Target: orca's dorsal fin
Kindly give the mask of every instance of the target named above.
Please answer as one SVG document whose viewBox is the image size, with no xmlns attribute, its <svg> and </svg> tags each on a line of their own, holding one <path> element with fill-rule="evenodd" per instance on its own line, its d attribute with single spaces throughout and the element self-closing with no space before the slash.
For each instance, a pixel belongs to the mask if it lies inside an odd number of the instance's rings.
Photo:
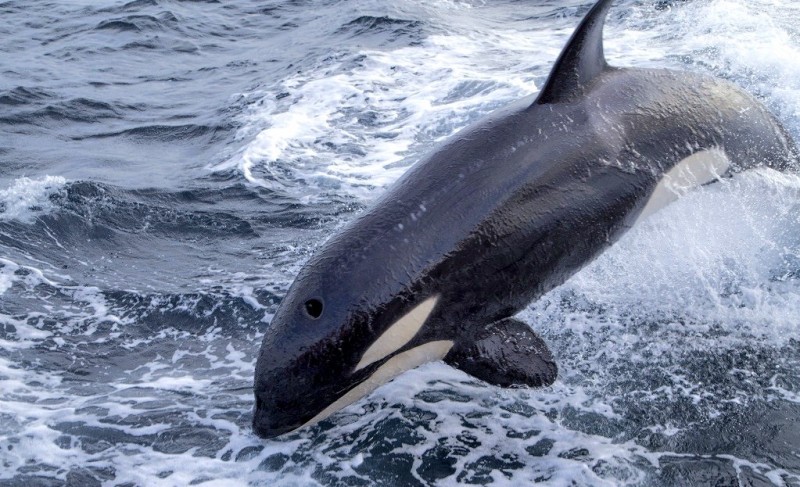
<svg viewBox="0 0 800 487">
<path fill-rule="evenodd" d="M 547 80 L 536 101 L 537 104 L 555 103 L 568 101 L 584 94 L 586 88 L 592 80 L 608 67 L 604 54 L 603 45 L 603 27 L 606 16 L 614 0 L 599 0 L 587 13 L 559 56 Z"/>
</svg>

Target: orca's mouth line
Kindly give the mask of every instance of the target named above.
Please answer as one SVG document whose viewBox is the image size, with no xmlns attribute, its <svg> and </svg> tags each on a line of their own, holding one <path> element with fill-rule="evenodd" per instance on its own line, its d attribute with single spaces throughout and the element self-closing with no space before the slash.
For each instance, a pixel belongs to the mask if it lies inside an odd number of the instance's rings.
<svg viewBox="0 0 800 487">
<path fill-rule="evenodd" d="M 332 414 L 355 402 L 389 381 L 398 375 L 426 363 L 443 359 L 454 345 L 454 341 L 440 340 L 427 343 L 400 353 L 392 357 L 383 364 L 379 368 L 363 381 L 355 386 L 334 402 L 301 426 L 300 428 L 314 424 L 328 417 Z"/>
</svg>

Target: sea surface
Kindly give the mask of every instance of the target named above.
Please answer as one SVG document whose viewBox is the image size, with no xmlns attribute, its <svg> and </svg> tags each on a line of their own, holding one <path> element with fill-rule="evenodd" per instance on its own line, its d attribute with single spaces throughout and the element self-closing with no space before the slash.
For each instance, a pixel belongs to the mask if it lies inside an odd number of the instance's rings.
<svg viewBox="0 0 800 487">
<path fill-rule="evenodd" d="M 366 207 L 436 143 L 500 106 L 539 90 L 557 55 L 591 2 L 584 0 L 238 0 L 234 2 L 174 0 L 0 0 L 0 486 L 497 485 L 609 486 L 800 485 L 800 177 L 760 169 L 693 192 L 634 229 L 592 264 L 519 315 L 548 341 L 560 365 L 559 379 L 548 389 L 500 390 L 437 362 L 413 370 L 316 426 L 270 441 L 251 433 L 253 370 L 262 335 L 293 277 L 316 247 Z M 795 0 L 618 0 L 607 21 L 606 52 L 613 65 L 686 69 L 729 79 L 761 99 L 800 141 L 800 3 Z"/>
</svg>

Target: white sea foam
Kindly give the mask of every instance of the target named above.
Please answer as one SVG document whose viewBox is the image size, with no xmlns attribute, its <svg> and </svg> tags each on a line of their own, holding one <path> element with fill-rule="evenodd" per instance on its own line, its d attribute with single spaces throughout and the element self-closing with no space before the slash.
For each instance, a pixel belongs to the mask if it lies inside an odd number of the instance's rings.
<svg viewBox="0 0 800 487">
<path fill-rule="evenodd" d="M 12 286 L 15 276 L 15 271 L 20 267 L 15 263 L 5 259 L 0 259 L 0 295 L 6 292 Z"/>
<path fill-rule="evenodd" d="M 349 193 L 368 201 L 375 196 L 374 188 L 384 188 L 399 177 L 426 149 L 491 110 L 536 90 L 535 78 L 543 73 L 530 72 L 530 64 L 550 62 L 556 57 L 565 32 L 555 39 L 549 30 L 524 33 L 506 29 L 496 29 L 490 32 L 428 36 L 422 44 L 388 51 L 362 51 L 318 73 L 298 75 L 283 81 L 274 89 L 258 95 L 259 101 L 249 112 L 243 133 L 260 132 L 242 151 L 219 168 L 236 167 L 253 183 L 292 194 L 304 202 L 318 202 L 326 192 Z M 498 45 L 506 46 L 504 54 L 499 56 Z"/>
<path fill-rule="evenodd" d="M 324 201 L 328 192 L 351 194 L 368 201 L 375 197 L 374 188 L 385 188 L 436 143 L 491 110 L 523 96 L 535 93 L 574 26 L 557 23 L 532 31 L 521 32 L 493 24 L 479 31 L 463 29 L 426 38 L 422 44 L 389 51 L 362 51 L 316 73 L 295 75 L 266 92 L 245 95 L 260 100 L 249 110 L 242 134 L 258 133 L 244 149 L 220 167 L 237 167 L 250 182 L 288 193 L 307 203 Z M 791 27 L 779 15 L 793 6 L 752 4 L 736 0 L 691 3 L 656 17 L 651 7 L 633 7 L 622 29 L 612 22 L 606 29 L 607 54 L 612 65 L 685 68 L 685 59 L 691 58 L 699 68 L 727 76 L 762 95 L 788 121 L 800 119 L 800 70 L 792 60 L 800 56 L 800 49 L 792 41 Z M 793 123 L 796 133 L 800 133 L 800 123 Z"/>
<path fill-rule="evenodd" d="M 642 308 L 661 315 L 694 316 L 697 322 L 721 321 L 728 323 L 746 322 L 759 326 L 758 334 L 770 334 L 775 340 L 795 334 L 798 324 L 795 317 L 800 315 L 800 295 L 791 275 L 800 263 L 800 177 L 765 169 L 746 172 L 717 184 L 699 189 L 659 212 L 633 230 L 620 242 L 572 279 L 565 286 L 573 291 L 604 302 L 604 308 L 636 309 Z"/>
<path fill-rule="evenodd" d="M 21 221 L 25 223 L 30 223 L 37 217 L 48 212 L 52 209 L 52 204 L 49 199 L 51 195 L 61 190 L 66 183 L 66 179 L 59 176 L 46 176 L 36 179 L 24 177 L 15 180 L 13 185 L 6 189 L 0 190 L 0 219 Z"/>
<path fill-rule="evenodd" d="M 791 0 L 713 0 L 698 2 L 691 2 L 656 16 L 651 9 L 634 9 L 625 26 L 623 50 L 612 49 L 612 59 L 617 55 L 631 65 L 669 66 L 704 71 L 730 79 L 755 94 L 775 112 L 793 133 L 796 138 L 800 137 L 800 66 L 795 60 L 800 58 L 800 46 L 796 41 L 798 33 L 798 3 Z"/>
</svg>

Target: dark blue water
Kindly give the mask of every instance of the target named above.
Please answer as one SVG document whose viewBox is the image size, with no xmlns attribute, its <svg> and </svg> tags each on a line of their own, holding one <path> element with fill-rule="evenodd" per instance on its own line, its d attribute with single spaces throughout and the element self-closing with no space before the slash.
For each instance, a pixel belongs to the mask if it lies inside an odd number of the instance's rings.
<svg viewBox="0 0 800 487">
<path fill-rule="evenodd" d="M 316 246 L 361 211 L 435 143 L 497 107 L 535 91 L 590 1 L 236 1 L 30 2 L 0 1 L 0 486 L 123 485 L 525 485 L 800 485 L 800 335 L 800 178 L 761 171 L 691 194 L 636 229 L 598 261 L 521 314 L 550 343 L 560 363 L 560 378 L 551 389 L 505 391 L 486 386 L 440 363 L 413 370 L 314 428 L 266 442 L 250 432 L 253 363 L 265 328 L 294 275 Z M 800 11 L 792 0 L 697 0 L 681 2 L 619 0 L 609 20 L 607 51 L 612 64 L 697 70 L 730 79 L 758 96 L 800 139 Z"/>
</svg>

